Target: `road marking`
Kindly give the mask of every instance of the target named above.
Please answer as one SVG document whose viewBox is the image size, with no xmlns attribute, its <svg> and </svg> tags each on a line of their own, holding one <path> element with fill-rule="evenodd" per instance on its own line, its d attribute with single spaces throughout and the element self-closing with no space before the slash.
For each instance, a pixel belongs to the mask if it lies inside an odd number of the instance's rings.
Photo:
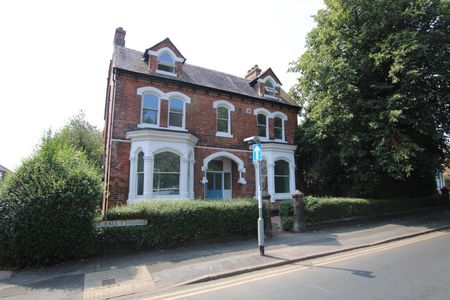
<svg viewBox="0 0 450 300">
<path fill-rule="evenodd" d="M 328 257 L 309 260 L 310 264 L 306 265 L 302 262 L 284 266 L 278 268 L 252 272 L 236 278 L 231 277 L 223 282 L 214 282 L 206 286 L 201 286 L 195 287 L 185 290 L 159 295 L 151 296 L 145 299 L 176 299 L 193 296 L 231 287 L 270 278 L 280 276 L 291 273 L 312 268 L 316 266 L 321 266 L 354 258 L 370 254 L 388 250 L 423 241 L 443 236 L 448 235 L 449 231 L 436 231 L 428 234 L 393 242 L 386 244 L 371 247 L 367 249 L 354 250 L 350 253 L 344 253 L 335 255 L 332 258 Z"/>
</svg>

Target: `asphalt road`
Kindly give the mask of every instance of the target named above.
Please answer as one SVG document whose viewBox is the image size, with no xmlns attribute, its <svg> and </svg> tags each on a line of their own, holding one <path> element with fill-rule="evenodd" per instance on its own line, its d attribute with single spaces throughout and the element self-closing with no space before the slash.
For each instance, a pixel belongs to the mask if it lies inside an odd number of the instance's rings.
<svg viewBox="0 0 450 300">
<path fill-rule="evenodd" d="M 450 299 L 450 231 L 443 231 L 379 246 L 273 269 L 269 269 L 206 283 L 189 286 L 182 289 L 157 296 L 148 299 L 304 299 L 417 299 Z"/>
</svg>

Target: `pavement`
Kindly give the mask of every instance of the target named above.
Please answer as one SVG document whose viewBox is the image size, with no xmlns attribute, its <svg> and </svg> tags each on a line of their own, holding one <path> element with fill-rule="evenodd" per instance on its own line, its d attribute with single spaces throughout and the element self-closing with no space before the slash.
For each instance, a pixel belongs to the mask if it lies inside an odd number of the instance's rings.
<svg viewBox="0 0 450 300">
<path fill-rule="evenodd" d="M 412 216 L 383 218 L 383 220 L 365 222 L 361 219 L 359 224 L 353 224 L 298 233 L 275 232 L 272 238 L 266 240 L 265 256 L 260 256 L 256 238 L 242 238 L 235 240 L 213 240 L 203 241 L 192 246 L 164 251 L 151 251 L 140 253 L 123 253 L 84 260 L 74 261 L 37 270 L 0 271 L 0 298 L 17 299 L 88 299 L 133 298 L 154 292 L 155 293 L 177 286 L 206 281 L 282 265 L 318 257 L 375 245 L 450 228 L 450 211 L 442 210 Z"/>
</svg>

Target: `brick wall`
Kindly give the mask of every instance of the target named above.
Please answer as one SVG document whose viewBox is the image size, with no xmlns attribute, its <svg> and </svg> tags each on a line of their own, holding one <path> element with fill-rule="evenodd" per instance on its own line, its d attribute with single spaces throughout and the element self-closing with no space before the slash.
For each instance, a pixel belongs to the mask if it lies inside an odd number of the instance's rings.
<svg viewBox="0 0 450 300">
<path fill-rule="evenodd" d="M 247 150 L 248 146 L 243 142 L 244 138 L 257 134 L 257 126 L 256 117 L 253 113 L 254 109 L 264 108 L 271 112 L 279 111 L 287 115 L 289 121 L 285 123 L 285 131 L 286 141 L 291 144 L 294 142 L 294 134 L 297 122 L 297 109 L 275 103 L 268 103 L 245 97 L 236 97 L 228 94 L 164 82 L 157 79 L 148 79 L 123 73 L 117 72 L 114 107 L 110 104 L 109 116 L 112 109 L 114 114 L 111 134 L 107 134 L 107 139 L 125 139 L 127 130 L 133 129 L 140 123 L 141 105 L 141 97 L 136 92 L 139 87 L 151 86 L 159 89 L 164 92 L 177 91 L 191 97 L 191 104 L 186 104 L 186 129 L 192 134 L 199 138 L 197 146 L 204 146 Z M 113 206 L 119 204 L 125 204 L 128 196 L 129 164 L 129 154 L 130 144 L 126 142 L 112 142 L 110 152 L 107 151 L 106 163 L 110 162 L 110 166 L 105 165 L 105 178 L 109 197 L 107 206 Z M 243 160 L 247 171 L 245 175 L 248 184 L 243 186 L 237 183 L 238 175 L 236 166 L 233 162 L 233 196 L 254 197 L 254 172 L 252 163 L 248 158 L 250 152 L 234 151 L 228 150 Z M 216 111 L 213 107 L 213 102 L 217 100 L 225 100 L 235 105 L 235 111 L 231 113 L 231 132 L 234 138 L 216 137 Z M 203 176 L 201 169 L 204 158 L 218 150 L 195 148 L 196 156 L 194 183 L 195 197 L 203 197 L 203 189 L 200 181 Z M 161 100 L 160 125 L 164 127 L 168 125 L 167 119 L 168 115 L 168 100 Z M 274 135 L 273 120 L 269 118 L 269 132 L 272 139 Z"/>
</svg>

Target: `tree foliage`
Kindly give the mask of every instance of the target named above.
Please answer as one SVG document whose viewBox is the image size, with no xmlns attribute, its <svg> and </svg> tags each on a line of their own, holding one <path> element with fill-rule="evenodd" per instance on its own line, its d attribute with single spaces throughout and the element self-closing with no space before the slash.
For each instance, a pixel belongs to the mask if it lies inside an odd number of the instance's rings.
<svg viewBox="0 0 450 300">
<path fill-rule="evenodd" d="M 79 113 L 72 117 L 66 125 L 59 131 L 55 134 L 54 138 L 58 139 L 62 143 L 70 145 L 84 152 L 89 160 L 95 163 L 98 168 L 101 168 L 103 163 L 102 156 L 103 151 L 102 146 L 102 133 L 94 126 L 85 120 L 85 114 L 81 110 Z"/>
<path fill-rule="evenodd" d="M 449 151 L 448 134 L 450 130 L 450 33 L 450 9 L 448 0 L 371 0 L 325 0 L 327 8 L 319 11 L 316 17 L 317 26 L 307 36 L 307 50 L 292 66 L 292 70 L 301 73 L 298 83 L 291 92 L 306 108 L 304 121 L 297 134 L 305 183 L 318 189 L 319 193 L 332 194 L 336 187 L 343 189 L 342 193 L 364 196 L 385 196 L 385 194 L 428 193 L 432 191 L 435 171 L 441 168 Z"/>
<path fill-rule="evenodd" d="M 88 161 L 85 154 L 69 145 L 62 143 L 57 139 L 47 138 L 33 155 L 22 163 L 16 172 L 7 177 L 0 191 L 0 263 L 18 266 L 36 266 L 64 260 L 87 256 L 94 251 L 95 239 L 94 219 L 97 205 L 101 197 L 102 188 L 101 179 L 98 168 L 94 167 L 92 162 Z"/>
</svg>

